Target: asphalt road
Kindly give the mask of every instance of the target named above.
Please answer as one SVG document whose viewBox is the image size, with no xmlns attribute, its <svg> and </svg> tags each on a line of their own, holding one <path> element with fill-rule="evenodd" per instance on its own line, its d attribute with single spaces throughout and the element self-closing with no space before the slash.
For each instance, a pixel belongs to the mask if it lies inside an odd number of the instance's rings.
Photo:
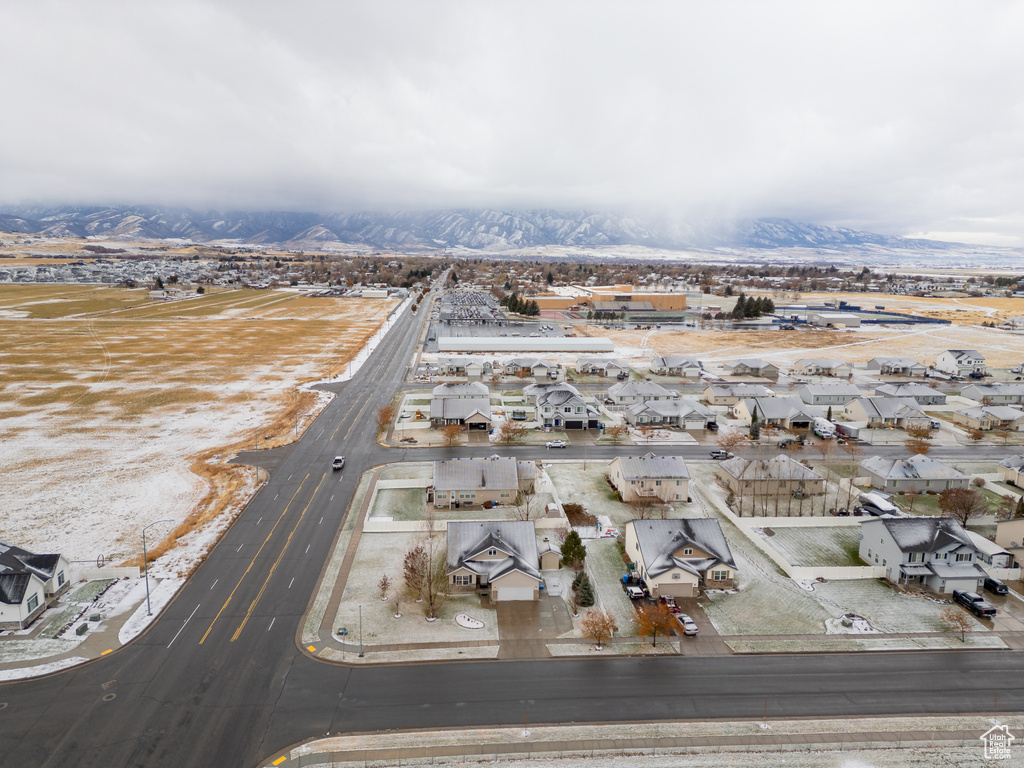
<svg viewBox="0 0 1024 768">
<path fill-rule="evenodd" d="M 415 319 L 407 314 L 296 445 L 275 455 L 271 478 L 152 628 L 126 648 L 85 665 L 38 680 L 0 685 L 0 766 L 69 768 L 73 766 L 252 766 L 296 742 L 328 732 L 480 725 L 763 716 L 766 702 L 769 716 L 801 717 L 909 713 L 991 712 L 997 705 L 1000 713 L 1024 711 L 1024 655 L 1007 652 L 823 655 L 715 658 L 581 659 L 350 668 L 316 661 L 297 649 L 300 623 L 361 472 L 386 461 L 419 460 L 471 453 L 466 449 L 405 450 L 377 445 L 374 413 L 401 385 L 425 321 L 426 301 Z M 609 459 L 622 449 L 595 447 L 560 450 L 563 458 Z M 706 458 L 707 447 L 658 448 L 659 452 Z M 499 450 L 524 457 L 553 456 L 542 447 Z M 344 471 L 332 473 L 329 460 L 338 453 L 348 457 Z M 1002 455 L 1002 449 L 971 448 L 970 458 Z"/>
</svg>

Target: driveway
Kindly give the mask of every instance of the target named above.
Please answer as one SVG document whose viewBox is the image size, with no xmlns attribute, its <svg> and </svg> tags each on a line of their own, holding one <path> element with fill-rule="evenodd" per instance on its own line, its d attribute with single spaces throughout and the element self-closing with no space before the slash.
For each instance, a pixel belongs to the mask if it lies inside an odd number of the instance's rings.
<svg viewBox="0 0 1024 768">
<path fill-rule="evenodd" d="M 544 658 L 550 656 L 546 646 L 547 642 L 572 629 L 572 623 L 566 605 L 560 597 L 553 597 L 543 590 L 538 601 L 512 601 L 495 603 L 500 645 L 498 659 L 519 658 Z"/>
</svg>

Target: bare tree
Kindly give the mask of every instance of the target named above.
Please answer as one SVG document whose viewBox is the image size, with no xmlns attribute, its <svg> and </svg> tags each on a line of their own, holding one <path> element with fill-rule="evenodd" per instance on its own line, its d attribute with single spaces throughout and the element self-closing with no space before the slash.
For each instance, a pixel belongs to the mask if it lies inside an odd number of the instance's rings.
<svg viewBox="0 0 1024 768">
<path fill-rule="evenodd" d="M 1010 496 L 1003 496 L 997 508 L 996 517 L 997 520 L 1008 520 L 1013 519 L 1017 502 L 1015 498 Z"/>
<path fill-rule="evenodd" d="M 628 503 L 629 507 L 634 515 L 634 519 L 644 520 L 659 517 L 664 518 L 665 511 L 663 506 L 656 497 L 648 496 L 639 496 Z"/>
<path fill-rule="evenodd" d="M 605 431 L 611 441 L 615 444 L 617 444 L 623 440 L 628 433 L 628 429 L 625 425 L 621 424 L 616 424 L 610 427 Z"/>
<path fill-rule="evenodd" d="M 461 425 L 453 423 L 454 424 L 448 424 L 442 427 L 441 432 L 442 438 L 446 446 L 452 446 L 458 441 L 463 429 Z"/>
<path fill-rule="evenodd" d="M 380 592 L 381 598 L 382 601 L 386 601 L 391 587 L 391 580 L 385 572 L 381 578 L 377 585 Z"/>
<path fill-rule="evenodd" d="M 1007 443 L 1011 433 L 1009 430 L 1003 429 L 999 429 L 994 432 L 994 435 L 999 438 L 1003 441 L 1004 445 Z"/>
<path fill-rule="evenodd" d="M 746 436 L 740 431 L 733 428 L 720 430 L 715 443 L 720 447 L 727 450 L 739 447 L 747 442 Z"/>
<path fill-rule="evenodd" d="M 594 609 L 587 612 L 582 619 L 581 629 L 584 636 L 594 641 L 598 649 L 602 648 L 604 643 L 611 638 L 613 633 L 618 629 L 617 624 L 611 613 L 603 609 Z"/>
<path fill-rule="evenodd" d="M 516 496 L 512 507 L 510 511 L 511 519 L 519 521 L 527 521 L 539 516 L 540 502 L 536 494 L 535 487 L 532 485 L 527 488 L 519 491 Z"/>
<path fill-rule="evenodd" d="M 417 601 L 422 600 L 429 571 L 429 567 L 426 550 L 423 546 L 418 544 L 406 553 L 403 565 L 403 581 L 408 594 Z"/>
<path fill-rule="evenodd" d="M 979 441 L 983 439 L 984 433 L 979 429 L 972 429 L 967 432 L 968 438 L 974 441 Z"/>
<path fill-rule="evenodd" d="M 925 455 L 929 452 L 931 447 L 930 443 L 931 433 L 927 427 L 909 426 L 904 430 L 911 439 L 906 442 L 905 446 L 910 453 L 916 455 Z"/>
<path fill-rule="evenodd" d="M 498 432 L 498 439 L 502 444 L 507 445 L 522 441 L 525 437 L 528 431 L 526 427 L 519 422 L 514 421 L 510 419 L 506 419 L 502 424 Z"/>
<path fill-rule="evenodd" d="M 658 603 L 640 606 L 637 611 L 637 636 L 652 636 L 652 647 L 656 647 L 656 639 L 658 634 L 671 636 L 672 631 L 677 622 L 666 604 L 659 602 Z"/>
<path fill-rule="evenodd" d="M 657 428 L 652 425 L 646 424 L 639 428 L 641 435 L 645 442 L 649 444 L 651 440 L 654 436 L 657 430 Z"/>
<path fill-rule="evenodd" d="M 394 421 L 397 411 L 396 407 L 392 404 L 386 404 L 377 409 L 375 417 L 377 427 L 379 432 L 387 430 L 391 423 Z"/>
<path fill-rule="evenodd" d="M 971 488 L 949 488 L 939 493 L 938 506 L 944 515 L 951 517 L 965 527 L 970 519 L 988 513 L 988 503 L 981 491 Z"/>
<path fill-rule="evenodd" d="M 950 605 L 943 608 L 940 614 L 940 618 L 947 631 L 961 634 L 961 641 L 965 643 L 965 632 L 973 628 L 974 623 L 969 615 L 958 606 Z"/>
</svg>

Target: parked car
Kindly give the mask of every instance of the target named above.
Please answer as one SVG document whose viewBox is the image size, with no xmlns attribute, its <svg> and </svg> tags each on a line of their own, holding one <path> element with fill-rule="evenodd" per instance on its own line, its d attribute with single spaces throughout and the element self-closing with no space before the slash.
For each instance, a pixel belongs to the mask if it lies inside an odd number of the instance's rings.
<svg viewBox="0 0 1024 768">
<path fill-rule="evenodd" d="M 548 449 L 555 448 L 565 448 L 569 445 L 566 441 L 562 440 L 554 440 L 546 442 L 546 446 Z"/>
<path fill-rule="evenodd" d="M 991 593 L 999 595 L 1007 595 L 1009 591 L 1008 587 L 1002 580 L 992 577 L 987 577 L 983 583 L 983 588 Z"/>
<path fill-rule="evenodd" d="M 627 585 L 625 588 L 626 593 L 629 598 L 635 600 L 642 599 L 646 596 L 644 591 L 641 587 L 633 585 Z"/>
<path fill-rule="evenodd" d="M 961 590 L 953 590 L 952 595 L 954 601 L 965 607 L 972 613 L 980 618 L 993 618 L 997 612 L 994 606 L 987 602 L 978 593 Z"/>
<path fill-rule="evenodd" d="M 677 614 L 681 613 L 681 609 L 679 608 L 677 604 L 674 596 L 662 596 L 658 599 L 667 606 L 666 607 L 673 613 Z"/>
<path fill-rule="evenodd" d="M 711 458 L 719 460 L 728 459 L 734 457 L 734 454 L 728 451 L 724 450 L 712 450 L 710 453 Z"/>
<path fill-rule="evenodd" d="M 336 456 L 332 462 L 332 470 L 340 470 L 344 467 L 345 461 L 345 456 Z"/>
<path fill-rule="evenodd" d="M 712 431 L 718 431 L 719 428 L 717 422 L 712 421 L 706 424 L 706 429 Z"/>
<path fill-rule="evenodd" d="M 682 634 L 686 636 L 696 636 L 698 633 L 698 628 L 696 624 L 690 616 L 686 614 L 680 613 L 676 617 L 681 626 Z"/>
<path fill-rule="evenodd" d="M 781 449 L 796 448 L 800 448 L 804 446 L 804 440 L 797 438 L 783 438 L 777 442 L 777 447 Z"/>
</svg>

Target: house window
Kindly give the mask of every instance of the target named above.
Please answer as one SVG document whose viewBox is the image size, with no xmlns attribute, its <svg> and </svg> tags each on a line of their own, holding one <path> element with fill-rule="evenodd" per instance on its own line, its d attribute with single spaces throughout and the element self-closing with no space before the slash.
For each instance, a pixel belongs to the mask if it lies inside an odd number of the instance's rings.
<svg viewBox="0 0 1024 768">
<path fill-rule="evenodd" d="M 62 586 L 65 582 L 65 575 L 63 571 L 58 572 L 58 586 Z"/>
<path fill-rule="evenodd" d="M 683 552 L 684 556 L 692 555 L 693 553 L 693 549 L 691 548 L 684 548 Z"/>
<path fill-rule="evenodd" d="M 672 578 L 676 580 L 680 579 L 680 575 L 678 572 L 672 574 Z"/>
<path fill-rule="evenodd" d="M 919 563 L 923 562 L 924 558 L 924 553 L 918 552 L 910 553 L 908 559 L 908 563 Z"/>
<path fill-rule="evenodd" d="M 971 561 L 972 557 L 971 553 L 956 553 L 956 562 L 966 562 Z"/>
<path fill-rule="evenodd" d="M 488 550 L 488 555 L 493 556 L 497 555 L 497 550 L 494 548 L 492 548 Z"/>
<path fill-rule="evenodd" d="M 726 570 L 713 570 L 712 573 L 712 581 L 724 581 L 728 580 L 729 576 L 729 572 Z"/>
<path fill-rule="evenodd" d="M 29 613 L 33 612 L 37 608 L 39 603 L 37 594 L 33 594 L 29 599 L 27 604 L 27 608 Z"/>
<path fill-rule="evenodd" d="M 682 481 L 677 479 L 675 482 L 677 487 L 682 485 Z"/>
<path fill-rule="evenodd" d="M 659 487 L 662 485 L 662 481 L 660 480 L 656 480 L 655 482 L 655 486 L 658 487 Z"/>
<path fill-rule="evenodd" d="M 473 576 L 466 574 L 456 574 L 453 578 L 453 584 L 457 586 L 470 586 L 473 582 Z"/>
<path fill-rule="evenodd" d="M 500 498 L 509 498 L 511 497 L 511 493 L 509 492 L 501 492 L 500 494 Z"/>
</svg>

